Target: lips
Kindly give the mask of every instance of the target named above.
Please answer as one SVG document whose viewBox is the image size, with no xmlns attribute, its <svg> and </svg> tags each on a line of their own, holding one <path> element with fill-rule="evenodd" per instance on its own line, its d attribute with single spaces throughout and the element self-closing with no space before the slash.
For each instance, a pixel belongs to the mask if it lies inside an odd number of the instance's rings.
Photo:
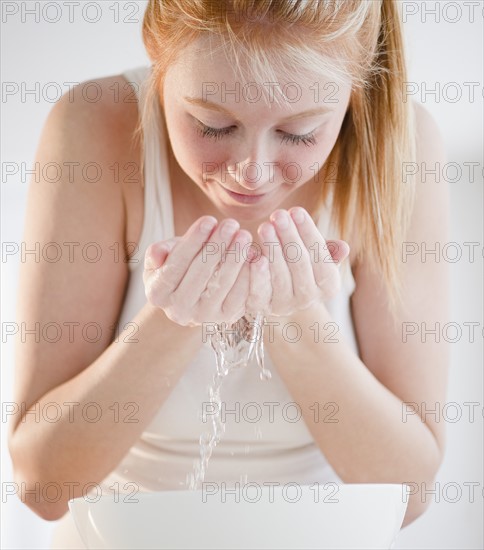
<svg viewBox="0 0 484 550">
<path fill-rule="evenodd" d="M 240 193 L 225 189 L 229 192 L 229 193 L 241 196 L 242 197 L 261 197 L 265 195 L 266 194 L 250 194 Z"/>
<path fill-rule="evenodd" d="M 222 189 L 226 192 L 228 196 L 239 203 L 244 204 L 254 204 L 262 200 L 268 193 L 260 194 L 243 194 L 232 191 L 227 189 L 221 185 Z"/>
</svg>

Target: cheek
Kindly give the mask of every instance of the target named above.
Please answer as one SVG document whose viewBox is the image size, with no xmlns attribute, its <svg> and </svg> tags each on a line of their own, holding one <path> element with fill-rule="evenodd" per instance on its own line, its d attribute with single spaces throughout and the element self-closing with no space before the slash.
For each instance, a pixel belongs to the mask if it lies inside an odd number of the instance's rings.
<svg viewBox="0 0 484 550">
<path fill-rule="evenodd" d="M 278 160 L 281 168 L 281 174 L 283 181 L 290 182 L 297 186 L 301 185 L 309 181 L 317 174 L 324 164 L 329 154 L 330 148 L 326 135 L 323 137 L 319 137 L 316 145 L 306 146 L 303 143 L 298 146 L 285 147 L 284 152 Z"/>
<path fill-rule="evenodd" d="M 190 149 L 187 153 L 190 157 L 190 161 L 193 172 L 193 179 L 200 183 L 204 183 L 209 179 L 214 178 L 219 181 L 224 170 L 224 168 L 229 162 L 226 149 L 223 145 L 223 141 L 216 142 L 209 139 L 200 138 L 196 133 L 187 144 Z"/>
<path fill-rule="evenodd" d="M 172 113 L 171 117 L 167 118 L 167 124 L 169 129 L 170 139 L 174 155 L 180 166 L 191 179 L 198 183 L 203 183 L 204 174 L 209 173 L 210 168 L 213 164 L 218 162 L 217 154 L 218 148 L 210 144 L 209 140 L 205 140 L 201 138 L 193 127 L 188 122 L 183 122 L 183 118 L 181 114 Z"/>
</svg>

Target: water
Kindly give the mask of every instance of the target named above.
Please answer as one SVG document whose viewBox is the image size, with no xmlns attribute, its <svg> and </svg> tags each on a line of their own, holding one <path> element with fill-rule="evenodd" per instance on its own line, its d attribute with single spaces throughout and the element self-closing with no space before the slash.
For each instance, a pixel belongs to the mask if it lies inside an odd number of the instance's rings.
<svg viewBox="0 0 484 550">
<path fill-rule="evenodd" d="M 211 431 L 201 435 L 199 440 L 200 446 L 200 460 L 194 464 L 194 472 L 186 477 L 189 490 L 197 490 L 204 481 L 208 463 L 215 447 L 220 441 L 225 431 L 225 424 L 221 419 L 222 402 L 220 393 L 225 378 L 231 370 L 236 368 L 247 367 L 254 357 L 260 370 L 260 380 L 271 380 L 271 372 L 264 365 L 264 353 L 263 336 L 264 318 L 262 313 L 256 313 L 255 315 L 247 314 L 231 325 L 219 324 L 215 333 L 211 335 L 211 344 L 216 356 L 216 371 L 211 385 L 208 390 L 209 394 L 209 402 L 214 404 L 214 413 L 211 417 Z"/>
<path fill-rule="evenodd" d="M 260 312 L 254 315 L 247 314 L 235 323 L 229 326 L 224 325 L 217 325 L 217 329 L 215 333 L 211 335 L 211 345 L 215 352 L 217 361 L 217 370 L 225 376 L 230 369 L 245 366 L 250 362 L 255 355 L 257 363 L 261 371 L 260 375 L 262 379 L 271 379 L 271 373 L 264 366 L 264 352 L 263 337 L 264 317 Z"/>
</svg>

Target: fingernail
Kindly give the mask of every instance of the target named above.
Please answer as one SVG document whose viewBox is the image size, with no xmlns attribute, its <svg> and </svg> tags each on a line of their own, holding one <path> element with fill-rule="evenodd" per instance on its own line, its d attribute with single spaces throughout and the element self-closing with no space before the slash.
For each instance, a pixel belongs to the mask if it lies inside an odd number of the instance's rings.
<svg viewBox="0 0 484 550">
<path fill-rule="evenodd" d="M 288 215 L 286 211 L 278 211 L 274 216 L 274 221 L 279 229 L 286 229 L 289 225 L 289 220 Z"/>
<path fill-rule="evenodd" d="M 237 222 L 230 220 L 226 221 L 225 221 L 221 229 L 221 235 L 222 237 L 227 239 L 233 236 L 234 233 L 239 229 L 239 225 Z"/>
<path fill-rule="evenodd" d="M 273 240 L 277 238 L 273 225 L 270 223 L 263 223 L 265 224 L 261 226 L 260 235 L 263 239 Z"/>
<path fill-rule="evenodd" d="M 210 233 L 213 229 L 215 226 L 217 222 L 212 219 L 206 219 L 200 223 L 200 230 L 204 233 Z"/>
<path fill-rule="evenodd" d="M 298 208 L 294 210 L 291 210 L 291 215 L 293 219 L 296 223 L 301 224 L 305 221 L 305 214 L 303 210 L 299 208 Z"/>
</svg>

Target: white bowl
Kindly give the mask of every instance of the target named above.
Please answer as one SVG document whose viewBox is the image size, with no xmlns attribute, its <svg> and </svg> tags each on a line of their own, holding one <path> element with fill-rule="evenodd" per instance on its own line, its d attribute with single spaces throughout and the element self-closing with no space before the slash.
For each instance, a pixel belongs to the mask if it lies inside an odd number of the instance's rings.
<svg viewBox="0 0 484 550">
<path fill-rule="evenodd" d="M 140 493 L 133 495 L 102 496 L 97 502 L 89 502 L 87 497 L 70 500 L 69 506 L 83 541 L 89 549 L 251 549 L 388 549 L 392 547 L 402 524 L 407 506 L 406 487 L 399 484 L 353 484 L 301 485 L 293 484 L 274 486 L 252 484 L 240 485 L 231 491 L 219 489 L 220 485 L 206 483 L 200 491 L 175 491 Z"/>
</svg>

